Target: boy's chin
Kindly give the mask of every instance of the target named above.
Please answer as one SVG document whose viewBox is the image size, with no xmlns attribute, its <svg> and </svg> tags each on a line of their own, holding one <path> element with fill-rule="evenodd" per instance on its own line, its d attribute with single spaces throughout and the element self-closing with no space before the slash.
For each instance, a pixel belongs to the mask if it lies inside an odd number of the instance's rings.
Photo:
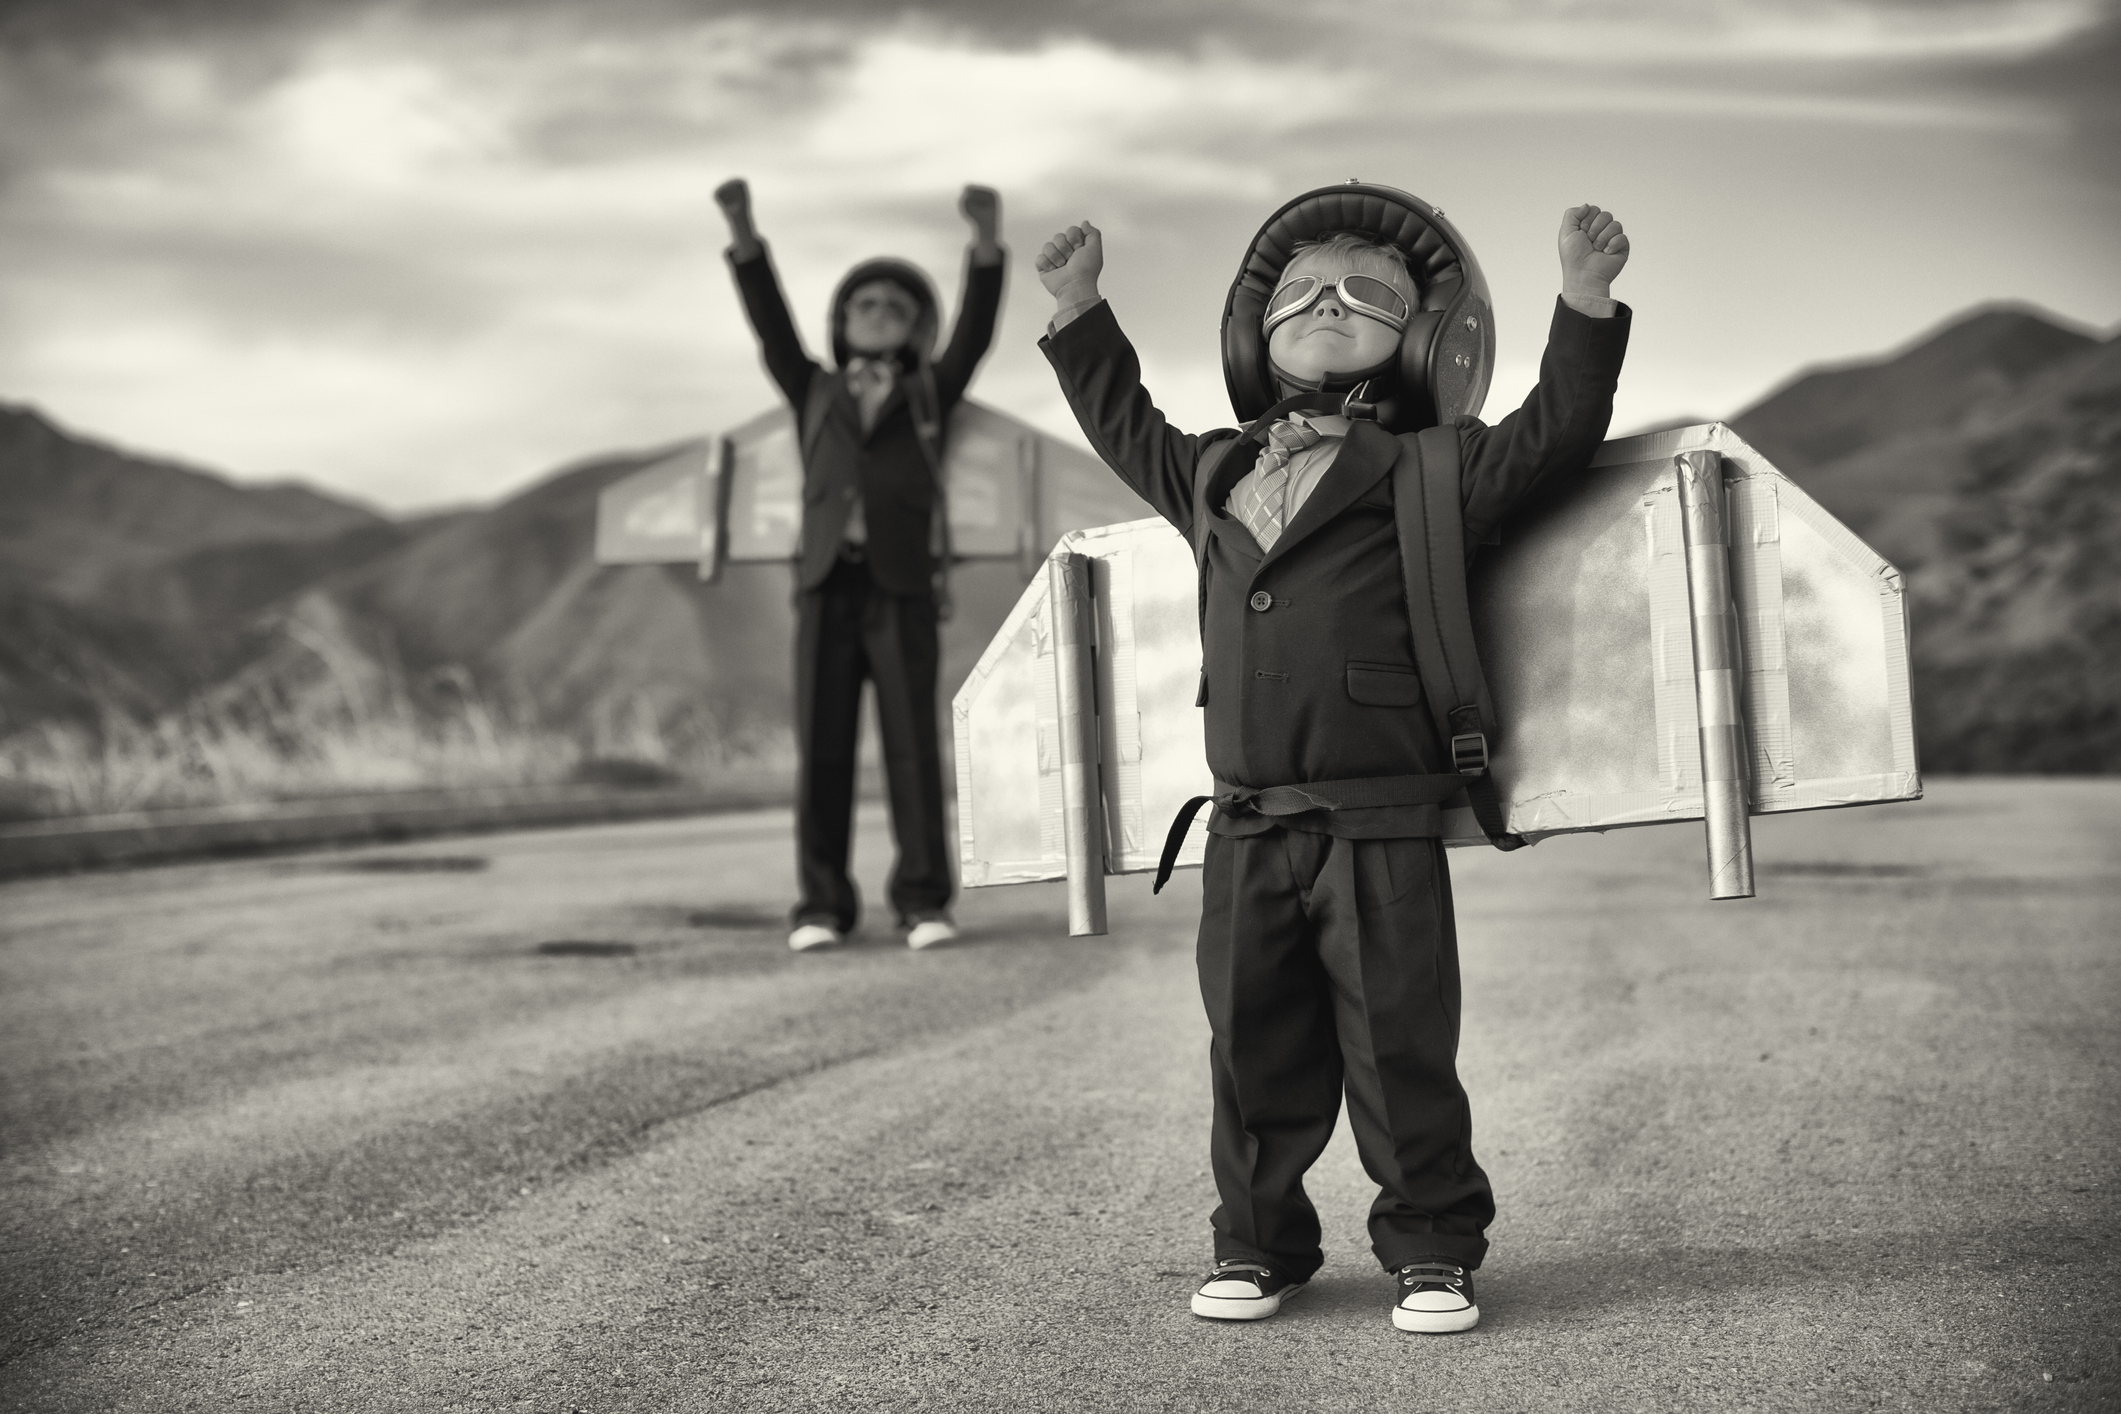
<svg viewBox="0 0 2121 1414">
<path fill-rule="evenodd" d="M 1374 374 L 1380 363 L 1396 353 L 1396 347 L 1387 347 L 1366 357 L 1359 357 L 1353 345 L 1343 344 L 1319 350 L 1294 349 L 1286 359 L 1269 348 L 1269 361 L 1275 373 L 1315 383 L 1342 382 L 1361 374 Z"/>
</svg>

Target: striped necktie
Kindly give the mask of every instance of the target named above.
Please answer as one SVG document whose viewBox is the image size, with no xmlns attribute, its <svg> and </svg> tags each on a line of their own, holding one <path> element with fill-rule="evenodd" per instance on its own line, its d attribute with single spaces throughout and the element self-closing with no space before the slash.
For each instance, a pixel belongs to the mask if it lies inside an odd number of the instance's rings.
<svg viewBox="0 0 2121 1414">
<path fill-rule="evenodd" d="M 1286 420 L 1273 423 L 1253 471 L 1236 487 L 1231 508 L 1265 552 L 1271 550 L 1285 528 L 1285 503 L 1292 456 L 1321 442 L 1321 433 L 1304 423 Z"/>
</svg>

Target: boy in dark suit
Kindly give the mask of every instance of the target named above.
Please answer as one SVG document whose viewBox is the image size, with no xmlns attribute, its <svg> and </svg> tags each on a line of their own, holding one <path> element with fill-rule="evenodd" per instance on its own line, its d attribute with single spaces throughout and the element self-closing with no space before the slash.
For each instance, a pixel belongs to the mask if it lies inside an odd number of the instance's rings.
<svg viewBox="0 0 2121 1414">
<path fill-rule="evenodd" d="M 1402 1329 L 1437 1333 L 1470 1329 L 1479 1319 L 1472 1286 L 1494 1210 L 1490 1185 L 1471 1152 L 1469 1103 L 1454 1069 L 1459 1020 L 1459 968 L 1437 790 L 1455 768 L 1424 698 L 1395 518 L 1393 465 L 1418 444 L 1369 419 L 1389 394 L 1402 433 L 1438 420 L 1434 407 L 1477 355 L 1435 353 L 1425 389 L 1392 386 L 1418 331 L 1480 331 L 1485 302 L 1424 297 L 1485 284 L 1440 212 L 1391 189 L 1354 186 L 1299 197 L 1262 230 L 1234 286 L 1225 329 L 1225 368 L 1239 406 L 1249 356 L 1277 400 L 1251 429 L 1192 436 L 1169 427 L 1140 383 L 1138 358 L 1097 291 L 1102 237 L 1088 222 L 1053 237 L 1036 262 L 1058 308 L 1043 347 L 1090 442 L 1121 476 L 1195 544 L 1201 567 L 1206 750 L 1217 788 L 1205 863 L 1197 967 L 1212 1030 L 1215 1267 L 1191 1298 L 1196 1315 L 1237 1320 L 1270 1317 L 1322 1264 L 1319 1222 L 1301 1179 L 1328 1142 L 1344 1092 L 1359 1154 L 1380 1191 L 1368 1218 L 1374 1253 L 1395 1280 L 1392 1321 Z M 1563 283 L 1537 388 L 1494 428 L 1441 409 L 1455 433 L 1466 541 L 1484 541 L 1541 482 L 1581 471 L 1605 435 L 1630 316 L 1608 293 L 1627 256 L 1627 239 L 1612 215 L 1586 205 L 1565 213 L 1559 239 Z M 1424 779 L 1430 793 L 1369 789 Z M 1371 229 L 1320 229 L 1351 213 Z M 1256 303 L 1238 301 L 1249 278 Z"/>
<path fill-rule="evenodd" d="M 948 533 L 941 481 L 942 432 L 991 341 L 1003 288 L 998 196 L 991 189 L 968 185 L 959 205 L 975 231 L 958 319 L 947 348 L 934 356 L 939 302 L 925 275 L 907 262 L 876 258 L 850 270 L 832 299 L 830 321 L 831 370 L 807 356 L 795 331 L 765 246 L 753 229 L 747 185 L 739 178 L 715 192 L 734 237 L 728 256 L 768 371 L 795 410 L 804 461 L 803 514 L 797 561 L 796 699 L 800 764 L 797 811 L 800 899 L 793 911 L 790 948 L 801 951 L 843 943 L 858 922 L 860 899 L 848 872 L 862 683 L 874 683 L 897 856 L 888 885 L 890 900 L 911 947 L 923 949 L 956 936 L 949 912 L 953 885 L 945 833 L 937 712 L 938 620 L 947 610 Z"/>
</svg>

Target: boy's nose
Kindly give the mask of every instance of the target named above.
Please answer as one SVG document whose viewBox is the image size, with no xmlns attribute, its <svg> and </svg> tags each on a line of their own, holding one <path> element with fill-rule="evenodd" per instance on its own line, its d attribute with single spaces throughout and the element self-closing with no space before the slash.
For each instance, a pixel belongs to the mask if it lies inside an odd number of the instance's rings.
<svg viewBox="0 0 2121 1414">
<path fill-rule="evenodd" d="M 1345 318 L 1345 311 L 1335 295 L 1327 295 L 1320 298 L 1313 308 L 1314 317 Z"/>
</svg>

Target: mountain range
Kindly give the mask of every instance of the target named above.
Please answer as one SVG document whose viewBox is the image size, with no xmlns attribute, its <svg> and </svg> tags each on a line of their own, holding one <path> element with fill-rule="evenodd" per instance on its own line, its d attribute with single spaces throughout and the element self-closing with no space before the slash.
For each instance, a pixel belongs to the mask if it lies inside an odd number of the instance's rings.
<svg viewBox="0 0 2121 1414">
<path fill-rule="evenodd" d="M 497 505 L 400 520 L 297 484 L 245 485 L 167 460 L 138 456 L 62 429 L 32 408 L 0 405 L 0 744 L 45 727 L 106 734 L 115 724 L 209 711 L 219 723 L 312 721 L 378 711 L 460 711 L 474 700 L 486 718 L 569 734 L 590 758 L 702 759 L 767 748 L 785 735 L 790 615 L 785 567 L 735 564 L 705 590 L 688 566 L 599 568 L 591 557 L 597 493 L 673 448 L 609 454 L 566 465 Z M 2121 591 L 2109 569 L 2121 547 L 2121 341 L 2092 337 L 2032 308 L 1977 308 L 1888 357 L 1804 372 L 1730 420 L 1740 433 L 1901 569 L 1910 583 L 1921 763 L 1929 771 L 2109 772 L 2121 768 Z M 946 635 L 946 690 L 962 677 L 1021 589 L 1015 565 L 988 561 L 955 577 L 960 612 Z"/>
<path fill-rule="evenodd" d="M 2096 338 L 2025 308 L 1989 308 L 1964 316 L 1891 358 L 1806 372 L 1731 420 L 1737 431 L 1902 571 L 1909 589 L 1919 759 L 1925 770 L 1949 772 L 2112 772 L 2121 769 L 2121 529 L 2121 338 Z"/>
</svg>

